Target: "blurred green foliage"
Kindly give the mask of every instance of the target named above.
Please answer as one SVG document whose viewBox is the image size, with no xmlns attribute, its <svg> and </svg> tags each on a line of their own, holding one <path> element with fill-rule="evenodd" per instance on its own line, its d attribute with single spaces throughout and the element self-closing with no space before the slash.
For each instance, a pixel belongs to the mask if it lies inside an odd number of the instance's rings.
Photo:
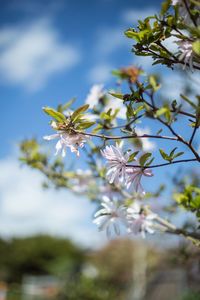
<svg viewBox="0 0 200 300">
<path fill-rule="evenodd" d="M 27 274 L 38 275 L 48 274 L 60 276 L 65 272 L 74 272 L 78 271 L 83 261 L 84 256 L 83 251 L 74 245 L 68 240 L 53 237 L 45 235 L 41 235 L 37 236 L 24 238 L 16 238 L 6 241 L 2 239 L 0 241 L 0 279 L 9 282 L 20 283 L 23 276 Z"/>
</svg>

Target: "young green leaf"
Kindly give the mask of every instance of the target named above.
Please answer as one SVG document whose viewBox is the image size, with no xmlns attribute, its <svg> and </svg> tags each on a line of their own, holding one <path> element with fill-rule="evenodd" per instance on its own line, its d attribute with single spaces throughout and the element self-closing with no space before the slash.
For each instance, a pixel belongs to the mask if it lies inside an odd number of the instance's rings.
<svg viewBox="0 0 200 300">
<path fill-rule="evenodd" d="M 165 150 L 159 149 L 159 151 L 161 155 L 164 160 L 170 161 L 170 157 L 163 151 Z"/>
<path fill-rule="evenodd" d="M 192 45 L 192 48 L 195 53 L 199 56 L 200 56 L 200 40 L 195 41 Z"/>
<path fill-rule="evenodd" d="M 135 151 L 137 152 L 133 152 L 129 157 L 128 163 L 129 161 L 129 163 L 135 160 L 136 155 L 140 152 L 139 151 Z"/>
<path fill-rule="evenodd" d="M 173 160 L 174 159 L 184 154 L 184 152 L 179 152 L 173 156 Z"/>
<path fill-rule="evenodd" d="M 95 124 L 95 122 L 89 121 L 91 122 L 87 121 L 89 122 L 85 122 L 78 125 L 76 129 L 81 130 L 89 128 Z"/>
<path fill-rule="evenodd" d="M 123 100 L 123 95 L 120 93 L 112 93 L 110 92 L 109 94 L 116 98 Z"/>
<path fill-rule="evenodd" d="M 62 122 L 66 120 L 66 118 L 62 113 L 57 111 L 54 109 L 50 107 L 43 107 L 43 111 L 47 114 L 52 117 L 59 122 Z"/>
<path fill-rule="evenodd" d="M 85 105 L 84 105 L 80 107 L 76 110 L 75 110 L 71 116 L 71 119 L 74 123 L 76 121 L 80 114 L 81 114 L 86 111 L 89 107 L 89 105 L 87 104 Z"/>
<path fill-rule="evenodd" d="M 140 157 L 139 162 L 141 166 L 144 166 L 147 161 L 151 156 L 153 154 L 149 153 L 146 153 L 144 154 Z"/>
</svg>

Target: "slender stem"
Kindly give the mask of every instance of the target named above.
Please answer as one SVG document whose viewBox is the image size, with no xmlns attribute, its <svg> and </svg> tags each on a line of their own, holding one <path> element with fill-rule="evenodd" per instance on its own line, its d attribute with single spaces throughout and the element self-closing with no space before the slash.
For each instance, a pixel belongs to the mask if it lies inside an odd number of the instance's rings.
<svg viewBox="0 0 200 300">
<path fill-rule="evenodd" d="M 186 116 L 193 118 L 195 118 L 195 115 L 188 113 L 184 111 L 178 110 L 178 114 L 179 113 Z M 176 110 L 169 110 L 172 112 L 176 112 Z"/>
<path fill-rule="evenodd" d="M 170 124 L 166 122 L 159 117 L 155 117 L 156 121 L 157 120 L 168 128 L 171 133 L 177 138 L 177 141 L 179 141 L 185 145 L 189 148 L 192 153 L 193 151 L 193 153 L 197 160 L 198 161 L 200 162 L 200 157 L 196 150 L 195 150 L 191 144 L 192 143 L 187 142 L 184 138 L 175 132 L 175 131 Z M 143 101 L 148 105 L 151 107 L 154 112 L 158 110 L 158 108 L 152 104 L 153 102 L 151 99 L 151 103 L 150 103 L 142 97 Z M 150 99 L 154 96 L 151 94 L 145 93 L 150 97 Z"/>
<path fill-rule="evenodd" d="M 142 138 L 153 138 L 158 139 L 173 140 L 177 141 L 178 139 L 175 137 L 168 136 L 154 135 L 145 134 L 143 135 L 139 135 L 133 134 L 135 135 L 121 136 L 110 136 L 101 134 L 89 133 L 84 132 L 75 130 L 77 131 L 74 132 L 80 134 L 87 136 L 96 137 L 107 140 L 131 139 L 133 138 L 137 139 Z"/>
<path fill-rule="evenodd" d="M 172 53 L 159 41 L 157 43 L 158 47 L 159 46 L 165 51 L 172 57 L 175 58 L 173 59 L 177 61 L 178 60 L 176 56 Z"/>
<path fill-rule="evenodd" d="M 146 48 L 143 48 L 143 50 L 152 54 L 158 58 L 165 59 L 171 63 L 173 64 L 177 64 L 188 65 L 186 66 L 190 67 L 189 63 L 185 63 L 185 62 L 180 60 L 177 58 L 176 60 L 171 58 L 167 58 L 162 56 L 155 52 L 150 49 Z M 196 65 L 193 65 L 193 68 L 199 70 L 200 70 L 200 67 Z"/>
<path fill-rule="evenodd" d="M 192 133 L 189 143 L 189 145 L 191 145 L 195 136 L 196 132 L 198 128 L 197 123 L 199 122 L 196 120 L 195 126 Z"/>
<path fill-rule="evenodd" d="M 125 124 L 117 126 L 110 127 L 104 128 L 107 130 L 111 130 L 115 129 L 126 128 L 131 125 L 139 119 L 143 117 L 145 114 L 142 114 L 138 116 L 132 119 L 132 120 Z"/>
<path fill-rule="evenodd" d="M 145 94 L 150 97 L 150 98 L 152 103 L 147 102 L 143 97 L 142 100 L 148 105 L 155 110 L 156 110 L 160 109 L 154 106 L 156 105 L 153 105 L 154 101 L 155 100 L 151 99 L 151 97 L 152 97 L 154 96 L 146 91 L 144 91 L 144 95 Z M 191 114 L 187 112 L 180 110 L 178 110 L 178 114 L 179 113 L 181 114 L 195 119 L 197 117 L 193 114 Z M 170 109 L 170 112 L 176 112 L 174 109 Z"/>
<path fill-rule="evenodd" d="M 158 230 L 165 233 L 181 236 L 184 236 L 187 240 L 191 241 L 196 244 L 195 245 L 199 247 L 200 245 L 200 234 L 196 232 L 189 232 L 185 230 L 178 228 L 177 228 L 173 225 L 169 223 L 170 224 L 172 228 L 167 227 L 161 224 L 153 224 L 152 228 L 153 227 L 156 230 Z"/>
<path fill-rule="evenodd" d="M 183 0 L 185 7 L 190 17 L 190 18 L 192 21 L 195 27 L 198 27 L 198 25 L 194 17 L 191 13 L 190 9 L 188 5 L 187 0 Z"/>
<path fill-rule="evenodd" d="M 194 158 L 192 159 L 186 159 L 178 160 L 166 163 L 159 164 L 148 166 L 132 165 L 128 165 L 128 164 L 125 166 L 129 167 L 138 168 L 145 169 L 152 168 L 150 169 L 155 168 L 156 168 L 164 166 L 171 165 L 179 163 L 191 162 L 198 161 L 198 159 Z"/>
</svg>

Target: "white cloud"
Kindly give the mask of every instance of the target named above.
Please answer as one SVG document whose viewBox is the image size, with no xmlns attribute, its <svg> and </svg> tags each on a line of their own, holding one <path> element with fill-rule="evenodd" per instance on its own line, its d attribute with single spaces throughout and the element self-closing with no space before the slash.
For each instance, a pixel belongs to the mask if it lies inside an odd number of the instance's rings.
<svg viewBox="0 0 200 300">
<path fill-rule="evenodd" d="M 163 44 L 170 52 L 174 53 L 178 51 L 178 46 L 176 42 L 180 40 L 176 38 L 178 37 L 170 36 L 170 37 L 163 41 Z"/>
<path fill-rule="evenodd" d="M 112 78 L 112 76 L 111 72 L 113 68 L 111 65 L 105 63 L 103 64 L 98 64 L 96 65 L 89 71 L 88 78 L 91 83 L 105 83 L 103 82 L 107 81 Z"/>
<path fill-rule="evenodd" d="M 169 70 L 166 74 L 165 72 L 162 81 L 162 87 L 160 90 L 161 95 L 163 96 L 164 100 L 172 100 L 176 99 L 179 100 L 179 95 L 184 91 L 185 83 L 181 75 L 181 74 L 173 72 L 174 71 Z"/>
<path fill-rule="evenodd" d="M 143 71 L 144 70 L 146 72 L 148 71 L 149 72 L 152 67 L 153 59 L 149 56 L 138 56 L 134 55 L 134 65 L 138 67 L 141 67 Z"/>
<path fill-rule="evenodd" d="M 145 9 L 138 9 L 130 10 L 132 9 L 123 12 L 122 14 L 122 18 L 124 22 L 129 23 L 129 27 L 130 26 L 134 23 L 137 23 L 138 20 L 142 20 L 149 16 L 154 16 L 157 10 L 155 7 L 149 7 Z"/>
<path fill-rule="evenodd" d="M 65 236 L 70 238 L 77 243 L 88 247 L 97 247 L 106 241 L 105 237 L 99 233 L 92 221 L 92 217 L 95 208 L 85 197 L 76 196 L 68 191 L 42 190 L 41 183 L 43 179 L 42 175 L 35 171 L 31 170 L 26 167 L 20 168 L 18 163 L 12 156 L 0 161 L 0 170 L 1 168 L 0 178 L 0 234 L 6 237 L 20 235 L 20 236 L 38 233 L 46 233 Z"/>
<path fill-rule="evenodd" d="M 0 30 L 0 70 L 1 80 L 12 84 L 21 85 L 26 88 L 31 90 L 35 90 L 40 88 L 44 85 L 51 75 L 68 69 L 77 64 L 80 58 L 79 51 L 75 48 L 68 44 L 61 42 L 57 31 L 53 28 L 48 19 L 42 19 L 28 26 L 14 27 L 8 27 Z"/>
<path fill-rule="evenodd" d="M 95 45 L 96 43 L 96 46 L 95 53 L 99 53 L 102 55 L 106 56 L 111 54 L 117 50 L 122 47 L 127 47 L 125 48 L 130 49 L 130 45 L 129 45 L 127 37 L 123 34 L 123 31 L 121 27 L 117 28 L 105 28 L 100 31 L 97 35 Z M 126 29 L 125 27 L 124 30 Z"/>
<path fill-rule="evenodd" d="M 156 149 L 156 146 L 155 142 L 152 141 L 148 138 L 144 138 L 140 139 L 140 140 L 142 144 L 142 147 L 144 151 L 152 151 Z M 150 134 L 151 132 L 150 128 L 148 127 L 141 128 L 137 127 L 136 126 L 136 131 L 137 135 L 139 135 Z"/>
</svg>

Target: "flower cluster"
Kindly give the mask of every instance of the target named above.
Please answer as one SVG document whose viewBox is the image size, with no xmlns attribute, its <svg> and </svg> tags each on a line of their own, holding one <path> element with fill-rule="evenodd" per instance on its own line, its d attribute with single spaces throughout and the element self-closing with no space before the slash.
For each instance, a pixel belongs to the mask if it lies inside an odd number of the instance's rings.
<svg viewBox="0 0 200 300">
<path fill-rule="evenodd" d="M 116 146 L 110 145 L 112 146 L 106 146 L 104 150 L 101 151 L 101 154 L 106 158 L 107 162 L 107 169 L 106 176 L 110 184 L 111 183 L 117 184 L 123 183 L 128 188 L 130 188 L 132 184 L 133 185 L 135 192 L 142 193 L 140 194 L 145 194 L 145 192 L 142 186 L 141 181 L 142 177 L 145 176 L 149 177 L 153 176 L 152 172 L 150 169 L 146 168 L 142 168 L 136 160 L 135 163 L 135 167 L 128 166 L 129 156 L 128 152 L 124 154 L 121 147 L 120 146 L 116 144 Z"/>
<path fill-rule="evenodd" d="M 120 225 L 123 225 L 128 233 L 136 234 L 141 233 L 142 237 L 145 238 L 146 231 L 147 232 L 153 235 L 154 231 L 154 221 L 156 218 L 156 214 L 150 213 L 147 214 L 143 208 L 136 202 L 130 207 L 128 209 L 124 204 L 120 204 L 112 200 L 105 196 L 104 195 L 101 205 L 104 207 L 97 212 L 94 217 L 94 222 L 98 227 L 100 231 L 106 231 L 108 237 L 110 237 L 113 231 L 118 235 L 120 235 Z"/>
</svg>

